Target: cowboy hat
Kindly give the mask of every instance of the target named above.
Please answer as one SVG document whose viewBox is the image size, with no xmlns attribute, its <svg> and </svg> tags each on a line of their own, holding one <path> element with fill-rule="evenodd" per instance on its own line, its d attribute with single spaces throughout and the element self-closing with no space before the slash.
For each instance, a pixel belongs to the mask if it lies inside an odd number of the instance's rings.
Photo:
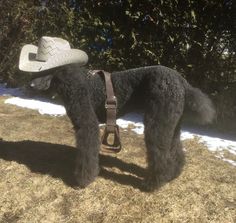
<svg viewBox="0 0 236 223">
<path fill-rule="evenodd" d="M 76 49 L 71 49 L 69 42 L 61 38 L 44 36 L 39 39 L 38 46 L 29 44 L 25 45 L 22 49 L 20 54 L 19 65 L 19 69 L 23 71 L 30 72 L 40 72 L 46 70 L 64 65 L 73 63 L 77 63 L 82 66 L 86 64 L 88 60 L 88 56 L 84 51 Z"/>
</svg>

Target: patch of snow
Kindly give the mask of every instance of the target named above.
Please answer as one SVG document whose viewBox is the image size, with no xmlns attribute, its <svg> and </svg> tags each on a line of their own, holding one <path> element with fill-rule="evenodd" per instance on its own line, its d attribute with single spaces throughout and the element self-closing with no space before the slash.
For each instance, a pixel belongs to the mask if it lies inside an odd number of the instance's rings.
<svg viewBox="0 0 236 223">
<path fill-rule="evenodd" d="M 224 158 L 224 151 L 227 151 L 233 155 L 235 155 L 236 157 L 236 141 L 223 139 L 224 138 L 215 137 L 204 135 L 200 133 L 193 133 L 186 131 L 181 131 L 181 140 L 192 139 L 195 137 L 198 138 L 199 142 L 204 144 L 208 149 L 209 151 L 214 152 L 218 152 L 216 153 L 220 155 L 216 155 L 216 157 L 221 159 L 235 166 L 236 166 L 236 161 Z"/>
<path fill-rule="evenodd" d="M 52 103 L 53 102 L 47 101 L 41 101 L 37 99 L 26 99 L 18 97 L 13 97 L 8 99 L 7 100 L 6 98 L 5 103 L 19 106 L 20 107 L 36 110 L 38 110 L 39 113 L 43 115 L 48 114 L 46 115 L 58 116 L 62 116 L 66 114 L 66 110 L 65 110 L 64 106 Z"/>
<path fill-rule="evenodd" d="M 191 132 L 185 131 L 181 131 L 181 140 L 192 139 L 194 138 L 194 136 Z"/>
<path fill-rule="evenodd" d="M 205 136 L 206 135 L 200 135 L 200 137 L 199 141 L 204 143 L 208 148 L 210 151 L 214 152 L 218 151 L 222 151 L 227 148 L 228 151 L 234 155 L 236 155 L 236 143 L 235 141 L 227 140 L 221 138 Z"/>
<path fill-rule="evenodd" d="M 140 114 L 134 113 L 130 113 L 125 115 L 121 118 L 117 119 L 117 124 L 122 128 L 127 128 L 129 126 L 133 129 L 131 130 L 138 134 L 143 134 L 144 130 L 143 120 L 143 116 Z"/>
</svg>

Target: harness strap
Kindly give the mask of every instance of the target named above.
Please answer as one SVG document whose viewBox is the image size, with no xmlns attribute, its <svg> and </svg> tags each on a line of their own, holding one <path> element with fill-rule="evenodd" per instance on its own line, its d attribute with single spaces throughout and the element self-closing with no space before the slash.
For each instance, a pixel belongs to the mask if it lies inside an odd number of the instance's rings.
<svg viewBox="0 0 236 223">
<path fill-rule="evenodd" d="M 91 72 L 89 72 L 93 75 L 97 74 L 101 74 L 103 75 L 105 79 L 106 93 L 106 100 L 105 104 L 106 112 L 106 124 L 104 132 L 102 136 L 101 143 L 102 141 L 102 149 L 107 152 L 113 152 L 118 153 L 121 149 L 121 144 L 120 140 L 119 127 L 116 123 L 117 104 L 117 100 L 114 94 L 113 86 L 111 78 L 111 73 L 101 70 L 95 70 Z"/>
</svg>

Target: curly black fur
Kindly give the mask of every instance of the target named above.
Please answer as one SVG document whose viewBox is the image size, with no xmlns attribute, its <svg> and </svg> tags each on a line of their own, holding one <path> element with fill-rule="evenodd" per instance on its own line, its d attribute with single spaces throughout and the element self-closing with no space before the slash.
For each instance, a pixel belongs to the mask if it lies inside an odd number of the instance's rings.
<svg viewBox="0 0 236 223">
<path fill-rule="evenodd" d="M 148 174 L 145 183 L 149 189 L 154 189 L 178 176 L 184 163 L 184 155 L 180 140 L 180 128 L 181 122 L 184 112 L 188 110 L 195 114 L 201 124 L 209 123 L 213 120 L 215 113 L 213 106 L 209 98 L 198 89 L 194 88 L 177 72 L 169 68 L 162 66 L 149 66 L 118 72 L 113 72 L 111 77 L 118 102 L 118 116 L 122 115 L 127 112 L 140 111 L 144 112 L 145 138 L 145 142 L 147 150 Z M 105 86 L 103 77 L 99 75 L 91 76 L 87 70 L 76 65 L 67 65 L 48 71 L 52 74 L 51 85 L 61 97 L 64 102 L 68 116 L 73 124 L 77 141 L 78 154 L 76 160 L 76 164 L 75 175 L 79 186 L 84 187 L 93 181 L 99 172 L 99 149 L 100 145 L 99 134 L 99 122 L 104 122 L 106 117 L 106 113 L 104 105 L 106 98 Z M 40 78 L 33 81 L 33 85 L 37 88 L 41 88 L 44 78 Z"/>
</svg>

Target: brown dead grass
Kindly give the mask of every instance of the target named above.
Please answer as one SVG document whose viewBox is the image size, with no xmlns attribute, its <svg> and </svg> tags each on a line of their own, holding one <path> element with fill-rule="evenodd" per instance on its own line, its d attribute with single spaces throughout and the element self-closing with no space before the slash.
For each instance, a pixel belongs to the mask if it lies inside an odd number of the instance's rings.
<svg viewBox="0 0 236 223">
<path fill-rule="evenodd" d="M 0 135 L 2 139 L 0 146 L 0 222 L 26 222 L 70 223 L 89 222 L 145 222 L 149 223 L 160 222 L 217 222 L 221 223 L 236 222 L 236 208 L 235 195 L 236 173 L 234 167 L 218 159 L 196 140 L 188 140 L 183 143 L 186 150 L 186 164 L 182 173 L 177 179 L 165 185 L 159 190 L 153 193 L 145 193 L 140 190 L 141 181 L 145 173 L 145 148 L 142 136 L 137 136 L 129 130 L 121 132 L 123 149 L 118 155 L 101 155 L 101 164 L 103 168 L 100 175 L 95 182 L 85 189 L 79 190 L 74 187 L 72 174 L 75 154 L 73 131 L 72 127 L 67 117 L 59 117 L 41 116 L 37 112 L 20 108 L 2 103 L 4 99 L 0 97 Z"/>
</svg>

